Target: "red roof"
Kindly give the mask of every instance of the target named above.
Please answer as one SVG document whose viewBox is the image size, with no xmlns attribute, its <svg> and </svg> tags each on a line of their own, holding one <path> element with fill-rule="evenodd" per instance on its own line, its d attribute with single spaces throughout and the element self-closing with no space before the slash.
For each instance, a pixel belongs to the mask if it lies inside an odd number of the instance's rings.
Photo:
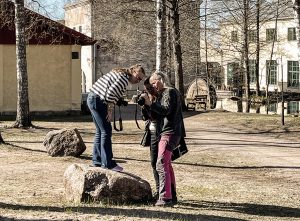
<svg viewBox="0 0 300 221">
<path fill-rule="evenodd" d="M 93 45 L 96 41 L 91 38 L 64 25 L 58 22 L 52 20 L 28 9 L 25 9 L 26 34 L 26 38 L 29 44 L 46 44 L 75 45 L 73 44 L 82 45 Z M 14 15 L 14 3 L 9 0 L 0 0 L 0 44 L 15 44 L 16 42 L 15 34 Z"/>
</svg>

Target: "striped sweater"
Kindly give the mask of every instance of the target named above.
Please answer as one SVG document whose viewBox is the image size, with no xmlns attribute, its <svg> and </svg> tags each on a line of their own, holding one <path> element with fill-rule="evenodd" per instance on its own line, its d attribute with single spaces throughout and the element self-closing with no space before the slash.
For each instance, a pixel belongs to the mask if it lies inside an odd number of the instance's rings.
<svg viewBox="0 0 300 221">
<path fill-rule="evenodd" d="M 101 99 L 102 100 L 108 103 L 116 103 L 123 95 L 129 82 L 129 78 L 127 74 L 123 72 L 110 71 L 110 72 L 104 75 L 97 80 L 93 85 L 91 89 L 91 91 L 98 95 Z"/>
</svg>

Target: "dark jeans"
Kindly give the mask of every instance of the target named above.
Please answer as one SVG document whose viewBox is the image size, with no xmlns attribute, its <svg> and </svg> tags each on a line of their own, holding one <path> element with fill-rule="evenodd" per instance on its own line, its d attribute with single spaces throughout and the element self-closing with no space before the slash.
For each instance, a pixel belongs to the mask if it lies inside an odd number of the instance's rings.
<svg viewBox="0 0 300 221">
<path fill-rule="evenodd" d="M 154 180 L 155 178 L 156 191 L 158 194 L 159 190 L 159 177 L 158 173 L 156 169 L 156 165 L 158 156 L 158 142 L 156 132 L 151 132 L 151 136 L 150 151 L 151 165 L 153 170 Z"/>
<path fill-rule="evenodd" d="M 87 104 L 90 110 L 96 129 L 93 150 L 93 155 L 92 159 L 94 166 L 99 166 L 110 169 L 116 166 L 116 161 L 112 160 L 113 156 L 112 151 L 112 139 L 111 141 L 112 133 L 112 128 L 111 123 L 106 120 L 107 112 L 107 106 L 100 98 L 100 97 L 92 92 L 90 92 L 87 98 Z"/>
</svg>

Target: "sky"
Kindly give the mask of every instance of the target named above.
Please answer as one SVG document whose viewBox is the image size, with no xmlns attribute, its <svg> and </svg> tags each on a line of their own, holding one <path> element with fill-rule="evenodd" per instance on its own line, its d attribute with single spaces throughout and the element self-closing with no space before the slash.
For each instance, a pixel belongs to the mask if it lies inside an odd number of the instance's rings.
<svg viewBox="0 0 300 221">
<path fill-rule="evenodd" d="M 39 2 L 39 6 L 37 3 L 33 3 L 31 0 L 27 0 L 27 6 L 32 9 L 45 16 L 49 17 L 54 20 L 59 20 L 64 18 L 64 10 L 63 8 L 65 3 L 72 1 L 75 1 L 73 0 L 35 0 Z"/>
</svg>

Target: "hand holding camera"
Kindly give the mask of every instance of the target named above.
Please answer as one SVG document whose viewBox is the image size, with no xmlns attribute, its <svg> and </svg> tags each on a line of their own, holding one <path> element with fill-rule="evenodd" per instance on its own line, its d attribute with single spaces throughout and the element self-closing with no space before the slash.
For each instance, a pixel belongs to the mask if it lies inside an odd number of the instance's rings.
<svg viewBox="0 0 300 221">
<path fill-rule="evenodd" d="M 145 105 L 150 106 L 151 104 L 151 102 L 147 92 L 144 92 L 140 94 L 137 102 L 140 106 L 144 106 Z"/>
</svg>

